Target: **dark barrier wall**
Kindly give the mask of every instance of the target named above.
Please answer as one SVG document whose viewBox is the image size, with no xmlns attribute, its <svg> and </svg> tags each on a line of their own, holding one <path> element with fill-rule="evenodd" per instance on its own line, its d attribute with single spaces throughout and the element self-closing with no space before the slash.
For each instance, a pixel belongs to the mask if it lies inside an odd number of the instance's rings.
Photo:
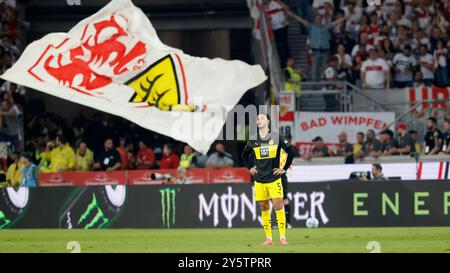
<svg viewBox="0 0 450 273">
<path fill-rule="evenodd" d="M 239 184 L 225 185 L 177 185 L 161 187 L 157 186 L 98 186 L 77 188 L 69 187 L 27 189 L 23 188 L 17 191 L 11 188 L 0 190 L 0 228 L 172 228 L 255 227 L 260 225 L 260 211 L 253 197 L 251 184 Z M 450 181 L 431 181 L 409 182 L 394 181 L 382 182 L 356 182 L 314 183 L 290 183 L 288 196 L 291 201 L 292 211 L 292 225 L 303 227 L 307 218 L 312 217 L 319 219 L 321 226 L 333 227 L 386 226 L 450 226 Z"/>
</svg>

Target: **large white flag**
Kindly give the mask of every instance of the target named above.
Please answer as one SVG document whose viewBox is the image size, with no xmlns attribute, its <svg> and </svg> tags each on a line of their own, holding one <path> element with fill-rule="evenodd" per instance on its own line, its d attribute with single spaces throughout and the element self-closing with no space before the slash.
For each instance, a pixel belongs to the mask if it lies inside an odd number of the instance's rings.
<svg viewBox="0 0 450 273">
<path fill-rule="evenodd" d="M 15 65 L 3 74 L 1 78 L 77 103 L 125 118 L 143 127 L 188 143 L 199 152 L 206 153 L 212 143 L 218 136 L 226 120 L 226 115 L 232 106 L 236 105 L 246 91 L 259 85 L 266 80 L 266 75 L 260 66 L 251 66 L 243 62 L 193 57 L 185 54 L 180 50 L 164 45 L 159 39 L 154 28 L 144 13 L 129 0 L 114 0 L 98 12 L 82 21 L 67 33 L 52 33 L 29 45 Z M 220 115 L 217 110 L 222 110 L 225 114 Z"/>
</svg>

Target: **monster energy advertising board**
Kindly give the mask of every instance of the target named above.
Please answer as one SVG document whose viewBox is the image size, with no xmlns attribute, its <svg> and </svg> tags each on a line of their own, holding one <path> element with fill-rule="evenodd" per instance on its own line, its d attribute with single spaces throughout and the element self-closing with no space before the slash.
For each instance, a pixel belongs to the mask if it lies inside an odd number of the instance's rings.
<svg viewBox="0 0 450 273">
<path fill-rule="evenodd" d="M 251 227 L 260 226 L 260 211 L 253 197 L 253 189 L 251 184 L 223 184 L 219 185 L 176 185 L 163 187 L 157 186 L 111 186 L 40 188 L 0 189 L 0 228 L 61 228 L 70 229 L 75 228 L 90 229 L 113 228 L 172 228 Z M 310 217 L 316 217 L 322 226 L 338 227 L 357 226 L 450 226 L 450 181 L 423 181 L 349 182 L 328 183 L 290 183 L 288 197 L 291 203 L 293 226 L 304 226 L 306 219 Z"/>
</svg>

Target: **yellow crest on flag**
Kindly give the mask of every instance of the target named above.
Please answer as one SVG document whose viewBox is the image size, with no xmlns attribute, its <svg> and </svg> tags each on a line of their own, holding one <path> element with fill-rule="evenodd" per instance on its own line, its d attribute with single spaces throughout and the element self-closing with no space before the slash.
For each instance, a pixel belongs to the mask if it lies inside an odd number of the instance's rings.
<svg viewBox="0 0 450 273">
<path fill-rule="evenodd" d="M 135 92 L 130 101 L 132 103 L 147 103 L 152 106 L 155 106 L 162 110 L 167 111 L 172 110 L 172 106 L 179 105 L 180 103 L 180 91 L 174 62 L 171 56 L 167 55 L 150 66 L 144 71 L 126 83 L 126 84 L 132 88 Z"/>
</svg>

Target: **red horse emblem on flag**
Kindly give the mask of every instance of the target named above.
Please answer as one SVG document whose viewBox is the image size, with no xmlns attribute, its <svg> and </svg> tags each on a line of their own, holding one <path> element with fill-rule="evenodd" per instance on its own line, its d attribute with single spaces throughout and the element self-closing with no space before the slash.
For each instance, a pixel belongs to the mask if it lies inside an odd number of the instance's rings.
<svg viewBox="0 0 450 273">
<path fill-rule="evenodd" d="M 75 42 L 80 45 L 70 48 L 64 45 L 70 44 L 75 39 L 71 38 L 67 38 L 58 45 L 49 45 L 44 51 L 33 66 L 28 71 L 33 77 L 42 82 L 53 82 L 55 81 L 81 93 L 92 95 L 92 91 L 106 86 L 113 82 L 115 77 L 130 71 L 139 70 L 145 63 L 144 58 L 148 52 L 147 46 L 127 31 L 128 20 L 121 15 L 113 14 L 110 18 L 86 25 L 82 36 L 80 40 Z"/>
</svg>

